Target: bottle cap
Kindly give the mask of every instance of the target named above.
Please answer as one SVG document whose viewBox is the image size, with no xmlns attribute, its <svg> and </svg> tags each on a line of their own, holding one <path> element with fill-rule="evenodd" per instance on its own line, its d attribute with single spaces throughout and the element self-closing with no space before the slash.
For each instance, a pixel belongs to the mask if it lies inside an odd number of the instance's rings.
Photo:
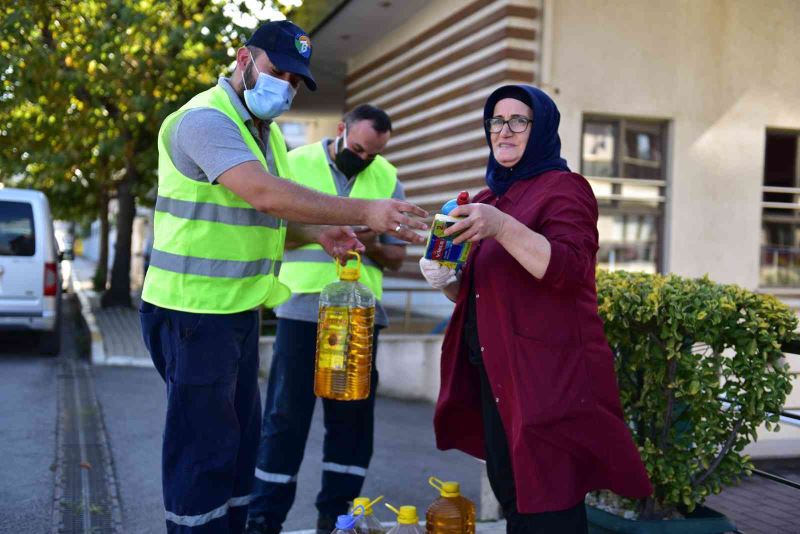
<svg viewBox="0 0 800 534">
<path fill-rule="evenodd" d="M 375 499 L 371 501 L 368 497 L 362 497 L 364 496 L 354 499 L 353 504 L 353 515 L 356 515 L 358 506 L 362 507 L 364 510 L 364 515 L 368 516 L 373 515 L 373 506 L 384 498 L 380 496 Z"/>
<path fill-rule="evenodd" d="M 453 199 L 449 200 L 442 206 L 441 213 L 445 215 L 449 215 L 450 212 L 457 207 L 458 204 L 456 199 Z"/>
<path fill-rule="evenodd" d="M 356 267 L 342 266 L 338 260 L 336 262 L 338 275 L 340 280 L 349 281 L 355 281 L 359 280 L 360 276 L 361 258 L 360 254 L 354 251 L 348 251 L 348 255 L 356 256 Z"/>
<path fill-rule="evenodd" d="M 447 201 L 443 206 L 440 212 L 445 215 L 449 215 L 450 212 L 458 206 L 469 204 L 470 200 L 469 194 L 466 190 L 459 193 L 456 199 L 452 199 Z"/>
<path fill-rule="evenodd" d="M 340 515 L 337 519 L 335 527 L 340 530 L 349 530 L 354 528 L 356 520 L 353 516 L 349 515 Z"/>
<path fill-rule="evenodd" d="M 458 482 L 452 481 L 443 481 L 433 476 L 429 478 L 429 484 L 436 489 L 439 490 L 442 497 L 456 497 L 460 496 L 460 486 Z"/>
<path fill-rule="evenodd" d="M 417 510 L 415 506 L 401 506 L 399 510 L 386 502 L 386 506 L 391 510 L 397 514 L 397 520 L 398 524 L 404 524 L 411 525 L 418 524 L 418 520 Z"/>
</svg>

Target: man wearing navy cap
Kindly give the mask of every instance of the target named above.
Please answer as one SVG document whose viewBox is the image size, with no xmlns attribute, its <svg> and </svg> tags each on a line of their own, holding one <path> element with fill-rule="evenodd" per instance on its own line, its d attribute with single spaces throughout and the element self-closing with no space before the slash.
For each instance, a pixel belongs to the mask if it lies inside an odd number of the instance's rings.
<svg viewBox="0 0 800 534">
<path fill-rule="evenodd" d="M 289 21 L 262 24 L 236 55 L 236 65 L 230 78 L 221 77 L 216 86 L 199 94 L 164 120 L 158 136 L 159 176 L 154 221 L 154 242 L 142 296 L 141 319 L 144 340 L 159 373 L 167 384 L 167 410 L 162 453 L 162 477 L 167 531 L 171 533 L 243 533 L 253 484 L 260 433 L 261 407 L 257 378 L 258 368 L 259 307 L 274 307 L 289 298 L 290 290 L 278 280 L 285 241 L 320 244 L 332 257 L 342 257 L 348 249 L 364 250 L 350 227 L 305 225 L 365 225 L 378 233 L 387 233 L 411 242 L 422 241 L 412 230 L 426 225 L 406 214 L 426 216 L 425 211 L 400 200 L 373 201 L 324 195 L 290 181 L 285 141 L 273 119 L 287 111 L 301 81 L 312 91 L 317 87 L 309 68 L 312 45 L 304 31 Z"/>
</svg>

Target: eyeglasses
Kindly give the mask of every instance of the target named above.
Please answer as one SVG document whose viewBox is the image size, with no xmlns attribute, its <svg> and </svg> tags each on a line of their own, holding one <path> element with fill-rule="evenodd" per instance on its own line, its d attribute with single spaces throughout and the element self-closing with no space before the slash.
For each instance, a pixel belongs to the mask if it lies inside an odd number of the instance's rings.
<svg viewBox="0 0 800 534">
<path fill-rule="evenodd" d="M 522 133 L 526 131 L 528 127 L 533 121 L 525 117 L 515 116 L 506 121 L 503 118 L 497 117 L 486 119 L 485 126 L 488 131 L 492 133 L 500 133 L 502 130 L 505 124 L 508 124 L 510 131 L 514 133 Z"/>
</svg>

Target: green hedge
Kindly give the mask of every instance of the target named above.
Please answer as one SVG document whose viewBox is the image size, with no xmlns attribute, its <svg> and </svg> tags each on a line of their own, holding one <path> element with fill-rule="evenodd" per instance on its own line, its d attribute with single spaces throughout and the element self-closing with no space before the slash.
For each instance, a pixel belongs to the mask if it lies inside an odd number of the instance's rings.
<svg viewBox="0 0 800 534">
<path fill-rule="evenodd" d="M 615 356 L 617 375 L 624 412 L 655 488 L 655 496 L 638 504 L 640 516 L 646 518 L 666 516 L 678 509 L 691 510 L 707 496 L 721 491 L 722 487 L 750 474 L 752 463 L 749 457 L 740 453 L 749 442 L 757 438 L 756 429 L 763 423 L 778 430 L 778 416 L 765 413 L 779 411 L 791 389 L 788 367 L 783 358 L 782 345 L 796 338 L 797 317 L 792 310 L 772 296 L 753 293 L 737 286 L 717 284 L 707 278 L 695 279 L 639 273 L 599 271 L 597 278 L 599 312 L 605 323 L 606 334 Z"/>
</svg>

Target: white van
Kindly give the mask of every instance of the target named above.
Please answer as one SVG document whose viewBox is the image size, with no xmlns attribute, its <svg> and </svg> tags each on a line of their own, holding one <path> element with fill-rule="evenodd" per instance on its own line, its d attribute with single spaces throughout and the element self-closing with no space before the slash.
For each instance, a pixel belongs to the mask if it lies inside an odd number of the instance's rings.
<svg viewBox="0 0 800 534">
<path fill-rule="evenodd" d="M 40 352 L 49 355 L 57 355 L 60 348 L 61 285 L 59 264 L 61 259 L 54 235 L 53 222 L 48 201 L 45 195 L 38 191 L 0 187 L 0 330 L 30 330 L 39 332 Z"/>
</svg>

